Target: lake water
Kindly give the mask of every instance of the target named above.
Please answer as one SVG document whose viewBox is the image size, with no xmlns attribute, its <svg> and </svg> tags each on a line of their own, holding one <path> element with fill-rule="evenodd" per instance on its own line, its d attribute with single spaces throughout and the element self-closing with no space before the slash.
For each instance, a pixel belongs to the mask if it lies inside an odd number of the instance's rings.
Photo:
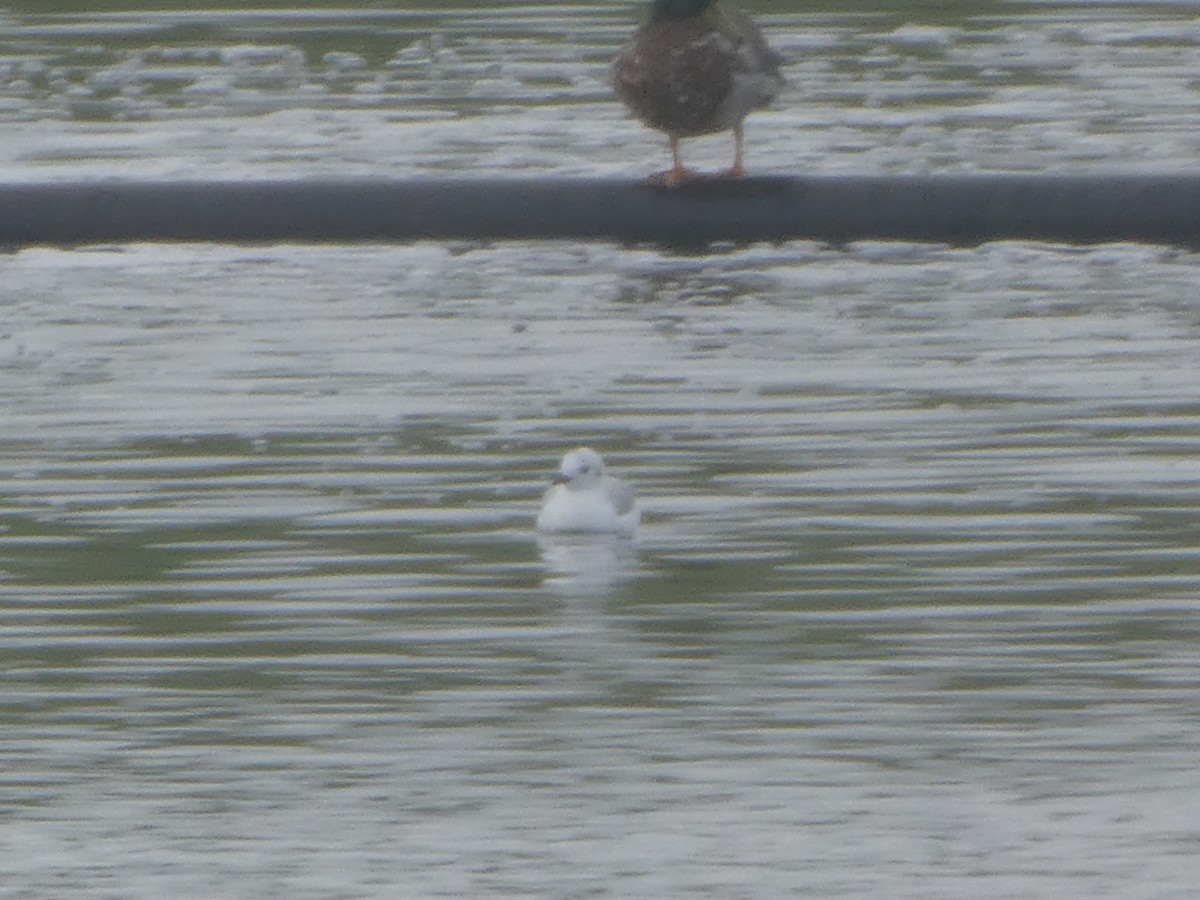
<svg viewBox="0 0 1200 900">
<path fill-rule="evenodd" d="M 1191 898 L 1200 874 L 1200 257 L 1171 247 L 995 243 L 972 249 L 900 244 L 718 246 L 701 255 L 599 243 L 446 243 L 393 246 L 122 246 L 23 250 L 0 259 L 0 898 L 714 897 Z M 0 160 L 6 179 L 470 174 L 647 174 L 666 165 L 662 141 L 627 121 L 603 84 L 606 62 L 637 16 L 627 5 L 440 10 L 0 14 Z M 961 13 L 787 12 L 782 5 L 759 16 L 789 60 L 787 93 L 748 127 L 752 171 L 1186 170 L 1196 163 L 1200 10 L 1193 6 L 976 5 Z M 565 449 L 592 444 L 640 492 L 645 524 L 637 542 L 538 538 L 531 528 L 541 492 Z M 725 165 L 728 139 L 696 142 L 696 165 Z"/>
</svg>

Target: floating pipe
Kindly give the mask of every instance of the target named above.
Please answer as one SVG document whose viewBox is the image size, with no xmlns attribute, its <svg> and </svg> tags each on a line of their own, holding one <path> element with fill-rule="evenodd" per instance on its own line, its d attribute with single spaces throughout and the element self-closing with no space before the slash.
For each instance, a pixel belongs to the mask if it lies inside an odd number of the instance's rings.
<svg viewBox="0 0 1200 900">
<path fill-rule="evenodd" d="M 631 180 L 588 178 L 337 179 L 253 181 L 122 182 L 0 184 L 0 246 L 72 245 L 145 241 L 252 242 L 348 242 L 441 239 L 551 239 L 602 240 L 700 247 L 715 241 L 739 242 L 808 239 L 837 243 L 866 239 L 973 244 L 1000 239 L 1024 239 L 1074 243 L 1129 241 L 1200 247 L 1200 175 L 1099 174 L 1085 175 L 986 174 L 982 175 L 766 177 L 700 180 L 677 189 Z"/>
</svg>

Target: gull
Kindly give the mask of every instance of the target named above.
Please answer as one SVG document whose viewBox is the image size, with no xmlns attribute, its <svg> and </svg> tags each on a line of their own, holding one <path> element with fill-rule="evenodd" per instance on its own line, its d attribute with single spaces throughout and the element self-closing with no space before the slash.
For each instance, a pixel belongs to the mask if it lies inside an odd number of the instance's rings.
<svg viewBox="0 0 1200 900">
<path fill-rule="evenodd" d="M 637 507 L 633 490 L 625 481 L 606 473 L 603 459 L 595 450 L 581 446 L 567 453 L 563 458 L 553 484 L 546 490 L 536 524 L 538 530 L 544 532 L 572 532 L 605 533 L 634 536 L 640 521 L 640 512 Z"/>
</svg>

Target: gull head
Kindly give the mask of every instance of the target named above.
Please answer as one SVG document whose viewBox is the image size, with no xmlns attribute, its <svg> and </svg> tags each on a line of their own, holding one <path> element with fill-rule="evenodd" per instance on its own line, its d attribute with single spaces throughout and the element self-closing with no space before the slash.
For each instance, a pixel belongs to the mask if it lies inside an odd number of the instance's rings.
<svg viewBox="0 0 1200 900">
<path fill-rule="evenodd" d="M 568 452 L 561 461 L 559 472 L 554 479 L 556 483 L 565 484 L 570 490 L 586 490 L 598 485 L 604 475 L 605 468 L 603 460 L 599 453 L 587 447 L 581 447 Z"/>
</svg>

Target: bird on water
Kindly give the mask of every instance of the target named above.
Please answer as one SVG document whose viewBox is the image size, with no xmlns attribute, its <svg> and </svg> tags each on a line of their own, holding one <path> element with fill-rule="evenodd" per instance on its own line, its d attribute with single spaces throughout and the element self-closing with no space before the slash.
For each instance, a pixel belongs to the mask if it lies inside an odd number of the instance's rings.
<svg viewBox="0 0 1200 900">
<path fill-rule="evenodd" d="M 606 533 L 634 536 L 640 522 L 640 514 L 632 487 L 622 479 L 607 474 L 603 460 L 599 453 L 587 447 L 581 447 L 568 452 L 563 458 L 553 483 L 545 492 L 541 509 L 536 521 L 537 530 L 544 532 L 579 532 Z"/>
<path fill-rule="evenodd" d="M 668 186 L 677 186 L 696 176 L 683 167 L 679 144 L 685 138 L 733 130 L 736 156 L 727 176 L 744 177 L 744 119 L 750 111 L 768 106 L 784 81 L 779 72 L 780 57 L 770 49 L 757 25 L 742 11 L 725 5 L 721 0 L 652 0 L 649 15 L 613 63 L 613 80 L 617 97 L 645 124 L 666 134 L 670 141 L 673 166 L 661 178 Z"/>
</svg>

